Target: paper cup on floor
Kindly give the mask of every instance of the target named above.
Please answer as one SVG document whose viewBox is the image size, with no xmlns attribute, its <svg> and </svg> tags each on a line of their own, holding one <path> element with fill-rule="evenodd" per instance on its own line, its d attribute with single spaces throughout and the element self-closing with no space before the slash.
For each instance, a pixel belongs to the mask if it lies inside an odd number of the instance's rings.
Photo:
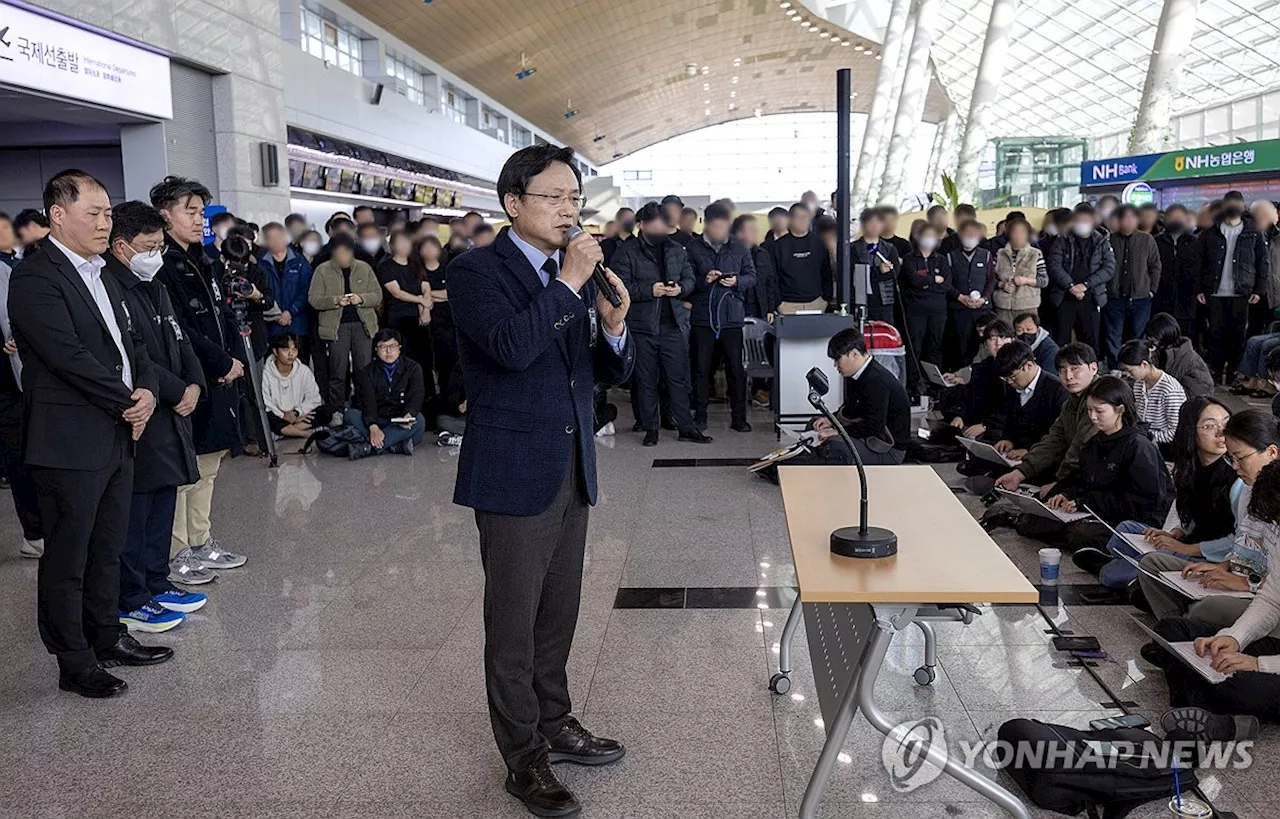
<svg viewBox="0 0 1280 819">
<path fill-rule="evenodd" d="M 1058 581 L 1061 558 L 1061 551 L 1056 548 L 1044 548 L 1039 550 L 1039 556 L 1041 572 L 1041 585 L 1057 585 Z"/>
</svg>

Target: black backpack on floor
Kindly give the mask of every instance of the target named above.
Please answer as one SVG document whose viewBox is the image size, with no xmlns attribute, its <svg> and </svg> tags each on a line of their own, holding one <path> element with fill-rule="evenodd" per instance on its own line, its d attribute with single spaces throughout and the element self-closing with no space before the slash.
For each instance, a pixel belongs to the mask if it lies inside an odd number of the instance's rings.
<svg viewBox="0 0 1280 819">
<path fill-rule="evenodd" d="M 1086 810 L 1090 819 L 1122 819 L 1138 807 L 1152 801 L 1172 798 L 1176 787 L 1171 754 L 1160 753 L 1164 742 L 1153 733 L 1142 729 L 1126 728 L 1087 731 L 1028 719 L 1013 719 L 999 727 L 998 740 L 1014 752 L 1005 769 L 1036 806 L 1073 817 Z M 1196 787 L 1198 781 L 1192 765 L 1185 761 L 1178 765 L 1177 783 L 1184 792 Z M 1133 756 L 1119 758 L 1110 766 L 1104 759 L 1110 755 L 1107 746 L 1136 749 Z M 1037 754 L 1029 751 L 1038 748 L 1049 748 L 1050 752 Z"/>
<path fill-rule="evenodd" d="M 308 454 L 313 446 L 323 453 L 345 458 L 348 454 L 348 447 L 352 444 L 357 444 L 365 442 L 365 438 L 354 426 L 345 425 L 334 429 L 325 428 L 317 430 L 310 435 L 299 452 L 303 454 Z"/>
</svg>

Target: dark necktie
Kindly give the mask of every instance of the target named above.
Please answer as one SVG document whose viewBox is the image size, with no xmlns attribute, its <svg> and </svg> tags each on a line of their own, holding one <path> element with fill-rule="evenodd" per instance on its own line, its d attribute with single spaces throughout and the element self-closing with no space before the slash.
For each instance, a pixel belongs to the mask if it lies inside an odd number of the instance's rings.
<svg viewBox="0 0 1280 819">
<path fill-rule="evenodd" d="M 547 274 L 547 280 L 545 284 L 548 285 L 558 277 L 558 263 L 555 257 L 553 256 L 547 258 L 541 268 L 542 271 Z"/>
</svg>

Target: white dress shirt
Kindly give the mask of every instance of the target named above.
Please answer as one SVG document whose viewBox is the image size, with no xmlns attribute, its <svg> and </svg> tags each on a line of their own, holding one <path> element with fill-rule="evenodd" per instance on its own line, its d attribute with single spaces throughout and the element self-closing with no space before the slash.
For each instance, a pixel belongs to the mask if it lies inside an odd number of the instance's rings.
<svg viewBox="0 0 1280 819">
<path fill-rule="evenodd" d="M 1023 389 L 1019 391 L 1020 406 L 1024 406 L 1031 400 L 1043 370 L 1038 368 L 1036 374 L 1028 385 Z"/>
<path fill-rule="evenodd" d="M 71 262 L 84 282 L 106 325 L 122 359 L 121 381 L 132 391 L 134 387 L 131 362 L 123 344 L 122 335 L 108 294 L 102 280 L 102 270 L 105 265 L 104 259 L 96 255 L 87 260 L 72 251 L 50 234 L 48 238 Z"/>
</svg>

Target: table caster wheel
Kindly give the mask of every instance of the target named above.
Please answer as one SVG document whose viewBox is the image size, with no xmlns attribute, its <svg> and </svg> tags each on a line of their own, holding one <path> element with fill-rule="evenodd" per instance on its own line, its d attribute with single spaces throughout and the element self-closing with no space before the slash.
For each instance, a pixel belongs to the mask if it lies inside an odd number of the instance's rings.
<svg viewBox="0 0 1280 819">
<path fill-rule="evenodd" d="M 921 686 L 931 685 L 936 679 L 936 670 L 932 667 L 923 666 L 916 669 L 913 675 L 916 683 Z"/>
<path fill-rule="evenodd" d="M 769 683 L 769 687 L 772 692 L 779 695 L 786 694 L 790 689 L 790 681 L 789 676 L 781 673 L 777 673 L 772 676 Z"/>
</svg>

